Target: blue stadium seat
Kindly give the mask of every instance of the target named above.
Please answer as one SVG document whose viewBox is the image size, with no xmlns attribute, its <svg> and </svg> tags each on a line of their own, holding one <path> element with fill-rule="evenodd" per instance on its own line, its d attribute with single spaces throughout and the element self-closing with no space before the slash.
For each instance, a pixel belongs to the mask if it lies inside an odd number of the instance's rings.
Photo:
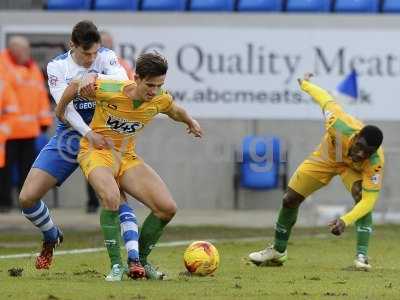
<svg viewBox="0 0 400 300">
<path fill-rule="evenodd" d="M 288 0 L 287 5 L 287 9 L 285 9 L 289 12 L 330 12 L 331 10 L 331 0 Z"/>
<path fill-rule="evenodd" d="M 379 11 L 379 0 L 336 0 L 334 10 L 335 12 L 352 13 L 375 13 Z"/>
<path fill-rule="evenodd" d="M 260 136 L 250 135 L 243 138 L 240 150 L 235 152 L 234 194 L 234 208 L 239 209 L 239 192 L 240 188 L 255 190 L 267 190 L 276 189 L 280 187 L 284 190 L 286 190 L 288 169 L 288 149 L 278 137 L 270 136 Z"/>
<path fill-rule="evenodd" d="M 235 0 L 191 0 L 190 10 L 195 11 L 233 11 L 234 9 L 234 4 Z"/>
<path fill-rule="evenodd" d="M 138 4 L 138 0 L 95 0 L 94 8 L 95 10 L 110 11 L 116 11 L 123 10 L 132 11 L 137 10 Z"/>
<path fill-rule="evenodd" d="M 283 1 L 281 0 L 239 0 L 238 5 L 238 11 L 258 12 L 273 11 L 281 11 L 283 8 Z"/>
<path fill-rule="evenodd" d="M 238 158 L 239 166 L 239 182 L 241 187 L 252 189 L 270 189 L 277 188 L 279 183 L 281 156 L 281 142 L 278 137 L 270 136 L 257 136 L 251 135 L 246 137 L 242 140 L 241 151 L 242 157 Z"/>
<path fill-rule="evenodd" d="M 143 0 L 142 4 L 141 9 L 145 11 L 182 11 L 186 10 L 187 0 Z"/>
<path fill-rule="evenodd" d="M 383 2 L 382 11 L 382 12 L 387 13 L 400 13 L 400 1 L 398 0 L 386 0 Z"/>
<path fill-rule="evenodd" d="M 50 10 L 90 10 L 91 8 L 91 0 L 48 0 L 47 3 L 47 9 Z"/>
</svg>

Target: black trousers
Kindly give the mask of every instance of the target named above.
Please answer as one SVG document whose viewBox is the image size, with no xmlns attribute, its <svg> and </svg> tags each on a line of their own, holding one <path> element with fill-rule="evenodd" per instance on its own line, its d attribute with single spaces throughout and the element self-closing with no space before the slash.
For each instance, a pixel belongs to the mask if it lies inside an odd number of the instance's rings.
<svg viewBox="0 0 400 300">
<path fill-rule="evenodd" d="M 8 140 L 6 143 L 6 164 L 4 168 L 0 168 L 0 207 L 7 208 L 12 208 L 12 188 L 15 183 L 15 179 L 18 178 L 16 184 L 19 190 L 20 190 L 31 167 L 36 157 L 35 138 L 30 138 L 28 139 L 24 139 Z M 15 175 L 15 170 L 17 173 L 17 177 Z"/>
<path fill-rule="evenodd" d="M 99 206 L 99 201 L 95 192 L 91 185 L 87 182 L 87 191 L 88 197 L 87 208 L 91 207 L 92 208 L 98 208 Z"/>
</svg>

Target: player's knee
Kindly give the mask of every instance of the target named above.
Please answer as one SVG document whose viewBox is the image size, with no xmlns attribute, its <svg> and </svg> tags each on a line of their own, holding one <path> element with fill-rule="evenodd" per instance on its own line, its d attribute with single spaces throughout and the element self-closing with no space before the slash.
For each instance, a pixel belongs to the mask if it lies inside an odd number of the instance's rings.
<svg viewBox="0 0 400 300">
<path fill-rule="evenodd" d="M 175 215 L 177 210 L 177 206 L 175 202 L 173 201 L 169 201 L 168 204 L 167 204 L 153 212 L 157 217 L 165 221 L 168 221 L 172 219 Z"/>
<path fill-rule="evenodd" d="M 362 181 L 356 181 L 352 186 L 351 191 L 352 197 L 356 203 L 360 201 L 362 197 Z"/>
<path fill-rule="evenodd" d="M 295 208 L 299 207 L 303 199 L 302 199 L 296 195 L 295 195 L 289 191 L 288 191 L 284 194 L 283 201 L 283 207 L 288 208 Z"/>
<path fill-rule="evenodd" d="M 33 194 L 29 192 L 29 190 L 23 187 L 19 195 L 19 201 L 20 207 L 24 209 L 26 208 L 30 208 L 34 206 L 38 200 Z"/>
<path fill-rule="evenodd" d="M 104 191 L 99 192 L 99 196 L 102 201 L 103 207 L 108 210 L 114 211 L 118 211 L 120 203 L 120 195 L 119 191 L 106 190 L 102 190 Z"/>
</svg>

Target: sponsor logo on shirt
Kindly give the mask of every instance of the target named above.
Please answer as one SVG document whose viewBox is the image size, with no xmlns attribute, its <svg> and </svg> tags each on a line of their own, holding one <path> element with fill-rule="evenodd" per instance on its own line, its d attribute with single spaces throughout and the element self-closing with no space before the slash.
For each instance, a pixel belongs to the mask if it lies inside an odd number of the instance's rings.
<svg viewBox="0 0 400 300">
<path fill-rule="evenodd" d="M 371 181 L 372 183 L 377 185 L 378 183 L 379 185 L 380 178 L 380 174 L 375 174 L 371 177 Z"/>
<path fill-rule="evenodd" d="M 48 82 L 49 86 L 52 86 L 53 87 L 57 85 L 58 80 L 57 76 L 49 74 L 48 77 Z"/>
<path fill-rule="evenodd" d="M 143 128 L 143 124 L 139 122 L 135 121 L 130 121 L 123 119 L 110 115 L 109 115 L 107 120 L 106 125 L 114 131 L 124 134 L 133 134 L 137 131 Z"/>
<path fill-rule="evenodd" d="M 87 99 L 80 97 L 78 97 L 74 99 L 74 103 L 73 103 L 76 110 L 91 110 L 95 109 L 96 105 L 96 102 L 94 101 L 88 101 Z"/>
</svg>

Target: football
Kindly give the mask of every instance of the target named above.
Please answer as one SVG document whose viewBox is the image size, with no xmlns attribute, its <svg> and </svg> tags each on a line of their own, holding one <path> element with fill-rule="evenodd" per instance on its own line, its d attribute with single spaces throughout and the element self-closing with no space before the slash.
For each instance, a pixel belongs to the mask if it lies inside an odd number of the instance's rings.
<svg viewBox="0 0 400 300">
<path fill-rule="evenodd" d="M 220 259 L 219 254 L 217 249 L 214 245 L 209 242 L 205 241 L 196 241 L 189 245 L 187 249 L 185 250 L 183 258 L 186 269 L 192 274 L 202 276 L 210 275 L 218 268 Z"/>
</svg>

